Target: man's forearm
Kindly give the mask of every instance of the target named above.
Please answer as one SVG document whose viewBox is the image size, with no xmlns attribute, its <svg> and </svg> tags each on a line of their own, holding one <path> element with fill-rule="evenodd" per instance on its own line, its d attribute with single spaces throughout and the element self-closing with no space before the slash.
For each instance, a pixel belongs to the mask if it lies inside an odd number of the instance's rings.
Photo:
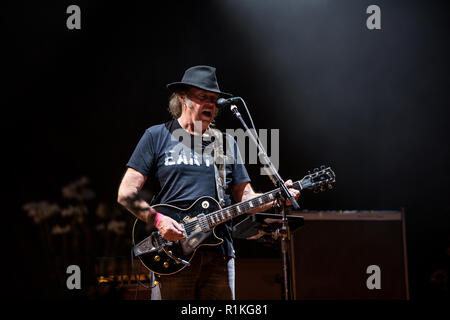
<svg viewBox="0 0 450 320">
<path fill-rule="evenodd" d="M 134 194 L 129 194 L 125 196 L 119 196 L 118 202 L 139 219 L 143 221 L 152 226 L 155 226 L 157 221 L 156 221 L 159 213 L 150 206 L 146 201 L 139 197 L 138 193 L 132 193 Z"/>
</svg>

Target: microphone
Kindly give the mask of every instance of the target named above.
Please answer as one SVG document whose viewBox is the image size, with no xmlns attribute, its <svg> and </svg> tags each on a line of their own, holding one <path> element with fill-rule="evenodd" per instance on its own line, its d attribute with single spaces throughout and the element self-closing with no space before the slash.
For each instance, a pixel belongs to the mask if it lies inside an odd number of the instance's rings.
<svg viewBox="0 0 450 320">
<path fill-rule="evenodd" d="M 240 97 L 233 97 L 231 98 L 226 99 L 222 98 L 219 98 L 216 103 L 216 106 L 219 107 L 224 107 L 228 106 L 232 104 L 236 101 L 240 99 Z"/>
</svg>

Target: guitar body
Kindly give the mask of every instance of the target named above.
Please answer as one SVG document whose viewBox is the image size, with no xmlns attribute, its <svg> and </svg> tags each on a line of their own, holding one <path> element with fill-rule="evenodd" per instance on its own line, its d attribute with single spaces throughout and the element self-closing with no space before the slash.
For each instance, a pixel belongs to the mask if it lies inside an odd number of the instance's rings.
<svg viewBox="0 0 450 320">
<path fill-rule="evenodd" d="M 176 273 L 188 266 L 176 260 L 173 257 L 179 258 L 188 262 L 192 259 L 197 249 L 203 246 L 219 246 L 224 240 L 215 235 L 214 228 L 211 229 L 201 224 L 198 218 L 221 209 L 219 203 L 213 198 L 206 196 L 194 201 L 191 206 L 186 209 L 179 208 L 175 206 L 164 204 L 151 206 L 157 211 L 165 215 L 170 217 L 183 225 L 186 231 L 186 238 L 180 241 L 172 242 L 163 240 L 158 231 L 155 227 L 150 227 L 144 222 L 137 218 L 134 224 L 132 234 L 133 247 L 135 247 L 135 255 L 139 258 L 146 268 L 159 275 L 168 275 Z"/>
<path fill-rule="evenodd" d="M 216 199 L 206 196 L 202 197 L 194 201 L 191 206 L 186 209 L 182 209 L 172 205 L 162 204 L 153 206 L 157 211 L 175 220 L 184 228 L 185 238 L 180 241 L 173 242 L 163 239 L 158 230 L 150 227 L 145 223 L 138 219 L 134 223 L 132 235 L 133 251 L 135 256 L 139 258 L 146 268 L 159 275 L 168 275 L 176 273 L 188 266 L 196 251 L 202 246 L 218 246 L 224 241 L 215 235 L 215 227 L 240 215 L 246 213 L 267 203 L 271 203 L 277 199 L 277 195 L 281 192 L 279 188 L 222 209 Z M 320 171 L 317 167 L 313 173 L 306 175 L 303 179 L 292 184 L 292 188 L 299 190 L 310 189 L 316 192 L 331 189 L 335 181 L 335 175 L 331 168 L 323 166 Z"/>
</svg>

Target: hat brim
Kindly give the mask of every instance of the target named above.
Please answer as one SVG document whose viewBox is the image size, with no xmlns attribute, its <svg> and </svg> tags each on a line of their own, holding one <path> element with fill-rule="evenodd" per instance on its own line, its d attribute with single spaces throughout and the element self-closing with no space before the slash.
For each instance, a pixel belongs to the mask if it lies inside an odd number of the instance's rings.
<svg viewBox="0 0 450 320">
<path fill-rule="evenodd" d="M 221 92 L 221 91 L 208 88 L 200 86 L 199 85 L 187 82 L 172 82 L 174 83 L 167 84 L 167 88 L 171 91 L 174 92 L 176 89 L 184 87 L 193 87 L 207 91 L 216 93 L 221 97 L 229 98 L 234 96 L 233 95 L 229 93 Z"/>
</svg>

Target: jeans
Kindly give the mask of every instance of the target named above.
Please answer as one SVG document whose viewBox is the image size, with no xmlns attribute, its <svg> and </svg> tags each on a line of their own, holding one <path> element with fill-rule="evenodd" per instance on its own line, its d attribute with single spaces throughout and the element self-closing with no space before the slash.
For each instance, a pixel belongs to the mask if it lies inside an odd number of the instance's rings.
<svg viewBox="0 0 450 320">
<path fill-rule="evenodd" d="M 192 266 L 187 266 L 182 270 L 175 274 L 167 276 L 161 276 L 159 279 L 159 285 L 152 289 L 151 296 L 152 300 L 235 300 L 235 269 L 234 258 L 230 257 L 225 257 L 217 250 L 203 248 L 198 250 L 193 258 L 190 262 Z"/>
</svg>

